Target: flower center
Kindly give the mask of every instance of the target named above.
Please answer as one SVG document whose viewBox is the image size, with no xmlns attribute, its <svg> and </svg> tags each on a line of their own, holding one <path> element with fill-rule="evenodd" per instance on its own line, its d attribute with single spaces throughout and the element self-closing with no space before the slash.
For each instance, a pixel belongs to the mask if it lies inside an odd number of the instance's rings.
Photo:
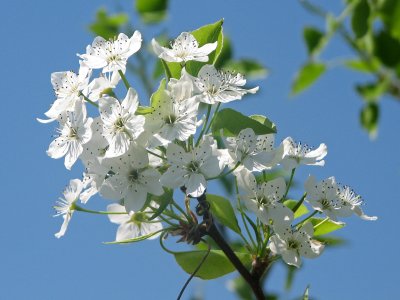
<svg viewBox="0 0 400 300">
<path fill-rule="evenodd" d="M 124 120 L 121 118 L 119 118 L 115 121 L 114 126 L 116 131 L 123 131 L 125 126 L 124 125 Z"/>
<path fill-rule="evenodd" d="M 326 199 L 322 199 L 320 202 L 322 206 L 323 209 L 328 209 L 332 206 L 330 201 Z"/>
<path fill-rule="evenodd" d="M 128 180 L 133 183 L 134 182 L 136 182 L 137 181 L 139 177 L 139 173 L 138 170 L 134 169 L 133 169 L 128 176 Z"/>
<path fill-rule="evenodd" d="M 69 137 L 70 138 L 72 139 L 77 138 L 77 132 L 76 128 L 70 128 Z"/>
<path fill-rule="evenodd" d="M 171 114 L 171 115 L 166 116 L 164 120 L 166 124 L 174 124 L 176 120 L 177 119 L 175 115 Z"/>
<path fill-rule="evenodd" d="M 194 161 L 191 161 L 187 167 L 188 170 L 192 172 L 197 172 L 199 167 L 199 166 L 198 162 Z"/>
<path fill-rule="evenodd" d="M 298 249 L 300 245 L 298 241 L 296 240 L 291 239 L 291 240 L 288 241 L 288 249 L 294 249 L 294 250 Z"/>
</svg>

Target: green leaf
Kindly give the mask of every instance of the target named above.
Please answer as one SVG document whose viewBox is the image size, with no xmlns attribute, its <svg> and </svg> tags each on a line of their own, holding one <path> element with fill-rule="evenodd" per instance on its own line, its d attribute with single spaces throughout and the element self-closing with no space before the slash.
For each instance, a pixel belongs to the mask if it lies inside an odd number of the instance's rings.
<svg viewBox="0 0 400 300">
<path fill-rule="evenodd" d="M 287 274 L 285 284 L 285 288 L 288 292 L 292 287 L 292 286 L 295 274 L 298 269 L 297 267 L 289 265 L 287 265 Z"/>
<path fill-rule="evenodd" d="M 123 13 L 111 15 L 108 15 L 105 9 L 99 9 L 96 14 L 96 19 L 89 27 L 90 31 L 92 31 L 95 35 L 100 36 L 106 39 L 112 38 L 118 35 L 121 30 L 120 28 L 127 23 L 129 19 L 128 15 Z"/>
<path fill-rule="evenodd" d="M 367 0 L 359 0 L 359 1 L 354 8 L 353 13 L 351 20 L 351 23 L 352 29 L 356 37 L 357 38 L 361 38 L 368 32 L 369 28 L 369 24 L 370 8 Z"/>
<path fill-rule="evenodd" d="M 246 281 L 240 276 L 239 276 L 229 282 L 229 286 L 241 300 L 253 300 L 254 298 L 253 293 L 250 287 Z"/>
<path fill-rule="evenodd" d="M 374 36 L 374 53 L 379 60 L 384 64 L 389 67 L 394 68 L 400 63 L 400 41 L 392 37 L 387 31 L 382 30 Z"/>
<path fill-rule="evenodd" d="M 314 237 L 314 239 L 319 241 L 325 245 L 328 246 L 332 247 L 339 246 L 343 245 L 347 243 L 347 241 L 341 238 L 328 236 L 316 236 L 318 237 Z"/>
<path fill-rule="evenodd" d="M 272 122 L 266 117 L 262 115 L 250 115 L 249 117 L 254 120 L 255 120 L 264 125 L 274 130 L 275 134 L 277 132 L 276 125 L 276 124 Z"/>
<path fill-rule="evenodd" d="M 165 91 L 166 87 L 166 80 L 164 79 L 162 79 L 160 83 L 159 88 L 151 95 L 150 102 L 151 108 L 153 109 L 157 108 L 160 104 L 161 100 L 165 98 L 165 97 L 169 97 L 166 93 Z"/>
<path fill-rule="evenodd" d="M 135 238 L 125 240 L 121 241 L 105 242 L 103 243 L 106 244 L 126 244 L 138 242 L 145 240 L 158 234 L 163 230 L 161 230 L 159 231 L 153 232 L 149 234 L 145 235 Z"/>
<path fill-rule="evenodd" d="M 136 0 L 136 4 L 135 7 L 143 22 L 148 23 L 157 23 L 161 21 L 166 17 L 168 5 L 168 0 Z"/>
<path fill-rule="evenodd" d="M 375 136 L 377 131 L 379 118 L 379 106 L 375 103 L 371 102 L 364 106 L 365 107 L 361 110 L 360 117 L 360 121 L 363 128 L 367 130 L 371 137 Z"/>
<path fill-rule="evenodd" d="M 311 56 L 318 53 L 321 48 L 322 48 L 324 39 L 324 34 L 319 30 L 314 27 L 305 27 L 303 31 L 303 37 L 307 47 L 308 53 Z"/>
<path fill-rule="evenodd" d="M 213 215 L 221 224 L 231 229 L 235 232 L 240 234 L 241 230 L 238 223 L 235 212 L 229 200 L 223 197 L 216 195 L 211 194 L 207 194 L 207 200 L 210 205 L 210 208 Z"/>
<path fill-rule="evenodd" d="M 235 271 L 236 269 L 225 255 L 221 250 L 211 250 L 207 258 L 201 267 L 196 274 L 196 277 L 207 280 L 217 278 L 225 275 Z M 183 270 L 189 274 L 192 274 L 199 264 L 202 259 L 206 254 L 207 251 L 189 251 L 185 252 L 180 252 L 174 253 L 175 258 L 177 262 Z M 235 253 L 244 265 L 248 265 L 252 262 L 252 258 L 250 254 L 246 253 L 241 253 L 235 252 Z"/>
<path fill-rule="evenodd" d="M 217 60 L 222 50 L 223 44 L 223 29 L 222 31 L 223 20 L 221 19 L 215 23 L 206 25 L 202 27 L 191 32 L 196 39 L 200 47 L 206 44 L 211 43 L 218 42 L 216 50 L 212 52 L 208 55 L 209 59 L 208 62 L 204 62 L 190 61 L 186 64 L 186 69 L 192 76 L 197 76 L 199 70 L 206 64 L 214 64 Z"/>
<path fill-rule="evenodd" d="M 314 236 L 324 235 L 342 228 L 346 225 L 342 222 L 336 222 L 329 219 L 317 218 L 311 218 L 310 221 L 314 227 Z"/>
<path fill-rule="evenodd" d="M 233 50 L 230 39 L 225 35 L 223 35 L 223 46 L 219 55 L 217 59 L 214 64 L 217 69 L 220 69 L 232 58 L 233 54 Z"/>
<path fill-rule="evenodd" d="M 378 60 L 374 59 L 368 62 L 361 60 L 356 59 L 354 60 L 349 60 L 344 62 L 345 66 L 353 70 L 365 73 L 371 73 L 375 72 L 379 70 L 380 64 Z"/>
<path fill-rule="evenodd" d="M 302 300 L 309 300 L 309 286 L 307 286 L 307 287 L 303 295 L 303 296 Z"/>
<path fill-rule="evenodd" d="M 309 62 L 301 68 L 295 78 L 293 83 L 292 84 L 292 94 L 298 94 L 306 89 L 312 85 L 326 70 L 326 66 L 322 63 L 313 62 Z"/>
<path fill-rule="evenodd" d="M 301 204 L 299 208 L 296 211 L 294 215 L 295 220 L 296 219 L 308 213 L 309 211 L 307 207 L 303 204 Z M 284 205 L 289 208 L 292 209 L 295 207 L 298 202 L 299 201 L 293 200 L 287 200 L 283 202 Z"/>
<path fill-rule="evenodd" d="M 380 10 L 380 14 L 384 23 L 389 30 L 392 36 L 400 40 L 400 1 L 396 0 L 384 0 L 379 2 L 383 3 L 382 4 Z"/>
<path fill-rule="evenodd" d="M 253 59 L 242 59 L 238 60 L 230 60 L 225 63 L 223 67 L 223 69 L 237 73 L 240 73 L 244 75 L 248 78 L 257 79 L 264 78 L 268 75 L 268 71 L 267 68 L 257 61 Z"/>
<path fill-rule="evenodd" d="M 259 135 L 272 133 L 276 133 L 276 129 L 263 124 L 234 110 L 229 108 L 227 108 L 218 112 L 212 125 L 212 128 L 214 135 L 218 136 L 220 135 L 220 131 L 222 128 L 224 132 L 224 136 L 237 136 L 241 130 L 246 128 L 250 128 L 254 130 L 255 134 Z"/>
<path fill-rule="evenodd" d="M 378 100 L 387 90 L 389 83 L 387 80 L 383 80 L 383 81 L 356 85 L 356 89 L 359 94 L 367 101 L 369 101 L 373 102 Z"/>
<path fill-rule="evenodd" d="M 151 107 L 145 106 L 139 106 L 136 111 L 136 114 L 140 115 L 144 115 L 152 113 L 155 110 Z"/>
<path fill-rule="evenodd" d="M 173 202 L 173 189 L 170 189 L 164 188 L 164 194 L 160 196 L 155 196 L 153 194 L 150 198 L 152 202 L 153 201 L 157 203 L 159 207 L 158 208 L 154 213 L 148 220 L 150 221 L 154 219 L 160 215 L 171 202 L 172 200 Z"/>
</svg>

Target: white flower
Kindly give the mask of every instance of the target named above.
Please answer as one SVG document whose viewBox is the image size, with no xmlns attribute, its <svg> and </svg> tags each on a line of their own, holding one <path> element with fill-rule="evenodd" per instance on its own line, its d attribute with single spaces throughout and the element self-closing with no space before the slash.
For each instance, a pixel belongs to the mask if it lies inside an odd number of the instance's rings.
<svg viewBox="0 0 400 300">
<path fill-rule="evenodd" d="M 101 118 L 103 122 L 103 132 L 104 136 L 109 143 L 109 147 L 104 157 L 115 157 L 124 154 L 128 149 L 132 141 L 134 140 L 143 132 L 144 128 L 145 117 L 140 115 L 135 115 L 138 105 L 138 99 L 136 91 L 130 87 L 125 98 L 121 103 L 116 99 L 112 97 L 106 96 L 99 99 L 99 107 Z"/>
<path fill-rule="evenodd" d="M 76 161 L 83 151 L 83 145 L 87 143 L 91 139 L 92 133 L 91 128 L 92 118 L 86 118 L 86 109 L 84 105 L 81 101 L 76 101 L 74 111 L 69 111 L 59 118 L 59 122 L 60 126 L 59 130 L 59 135 L 50 145 L 47 154 L 51 157 L 57 159 L 65 156 L 65 167 L 69 170 Z"/>
<path fill-rule="evenodd" d="M 102 196 L 109 199 L 117 200 L 124 199 L 124 205 L 127 212 L 132 211 L 139 211 L 143 206 L 147 198 L 148 193 L 158 196 L 162 195 L 164 191 L 159 181 L 160 177 L 160 173 L 149 165 L 149 159 L 146 149 L 133 144 L 132 144 L 127 152 L 123 155 L 116 158 L 108 159 L 107 162 L 110 166 L 110 171 L 109 176 L 104 181 L 99 191 Z"/>
<path fill-rule="evenodd" d="M 237 137 L 228 137 L 225 139 L 225 143 L 232 160 L 231 164 L 234 166 L 239 162 L 250 171 L 261 171 L 265 169 L 270 169 L 277 164 L 276 155 L 273 147 L 274 143 L 274 135 L 270 134 L 257 136 L 251 128 L 248 128 L 241 130 Z"/>
<path fill-rule="evenodd" d="M 300 143 L 296 144 L 291 137 L 287 137 L 282 143 L 283 150 L 282 163 L 283 167 L 287 170 L 291 170 L 295 168 L 301 164 L 307 165 L 311 165 L 324 166 L 325 162 L 323 159 L 327 154 L 327 146 L 322 143 L 316 150 L 312 150 L 307 146 Z"/>
<path fill-rule="evenodd" d="M 181 147 L 172 143 L 168 145 L 167 152 L 167 158 L 170 166 L 160 179 L 162 184 L 167 187 L 176 188 L 184 186 L 187 194 L 193 197 L 200 197 L 205 191 L 208 179 L 219 175 L 225 166 L 222 159 L 220 159 L 220 155 L 217 151 L 215 143 L 212 138 L 207 136 L 203 140 L 200 145 L 188 153 Z"/>
<path fill-rule="evenodd" d="M 75 104 L 77 101 L 81 101 L 81 93 L 86 94 L 88 86 L 91 73 L 90 69 L 88 68 L 80 62 L 80 66 L 79 73 L 77 74 L 71 71 L 63 72 L 55 72 L 51 74 L 51 82 L 57 98 L 50 108 L 45 114 L 49 119 L 48 120 L 36 119 L 42 123 L 46 123 L 51 122 L 59 118 L 59 116 L 67 111 L 71 111 L 74 110 Z"/>
<path fill-rule="evenodd" d="M 102 96 L 104 92 L 110 89 L 114 89 L 117 85 L 121 78 L 118 72 L 113 72 L 111 76 L 105 76 L 101 72 L 100 77 L 96 78 L 90 82 L 87 89 L 88 91 L 88 97 L 91 101 L 96 102 Z"/>
<path fill-rule="evenodd" d="M 285 180 L 281 177 L 274 179 L 270 181 L 257 184 L 256 179 L 252 173 L 245 169 L 244 169 L 237 174 L 238 185 L 245 191 L 245 194 L 241 194 L 240 198 L 245 204 L 248 209 L 256 214 L 260 221 L 266 225 L 271 226 L 270 220 L 272 221 L 275 231 L 280 232 L 289 227 L 294 216 L 292 210 L 285 206 L 279 202 L 283 197 L 286 191 L 286 185 Z"/>
<path fill-rule="evenodd" d="M 163 228 L 161 223 L 158 218 L 156 218 L 150 222 L 146 222 L 151 215 L 151 211 L 148 207 L 142 212 L 137 212 L 131 211 L 128 213 L 122 214 L 127 211 L 125 211 L 125 207 L 119 204 L 114 203 L 107 206 L 107 211 L 113 213 L 122 213 L 120 214 L 109 214 L 108 216 L 111 222 L 119 225 L 116 236 L 116 241 L 122 241 L 135 238 L 142 236 L 151 234 L 159 231 Z M 158 237 L 160 233 L 151 236 L 147 239 L 154 239 Z"/>
<path fill-rule="evenodd" d="M 340 209 L 340 204 L 337 192 L 338 188 L 334 177 L 330 177 L 317 183 L 314 176 L 309 176 L 305 184 L 305 189 L 307 193 L 306 201 L 316 210 L 324 213 L 331 219 L 335 221 L 337 220 L 337 216 Z"/>
<path fill-rule="evenodd" d="M 184 78 L 183 78 L 169 86 L 169 90 L 164 90 L 160 96 L 158 105 L 152 113 L 147 116 L 146 125 L 153 133 L 153 137 L 150 144 L 153 147 L 161 145 L 166 145 L 177 139 L 181 141 L 186 141 L 190 136 L 195 134 L 197 126 L 197 115 L 199 102 L 192 95 L 193 88 L 191 82 Z"/>
<path fill-rule="evenodd" d="M 108 41 L 101 37 L 96 37 L 91 45 L 87 46 L 86 50 L 86 54 L 77 55 L 83 59 L 85 64 L 92 69 L 98 69 L 103 68 L 102 73 L 116 71 L 120 70 L 125 73 L 127 59 L 140 49 L 142 41 L 141 35 L 139 31 L 135 31 L 131 38 L 122 33 L 119 34 L 117 39 Z"/>
<path fill-rule="evenodd" d="M 338 197 L 340 202 L 341 207 L 339 211 L 338 210 L 338 215 L 342 217 L 348 217 L 355 213 L 358 216 L 363 220 L 374 221 L 378 219 L 376 216 L 366 216 L 361 208 L 361 206 L 363 203 L 361 196 L 357 194 L 348 186 L 340 186 L 338 193 Z"/>
<path fill-rule="evenodd" d="M 199 44 L 192 34 L 184 32 L 179 35 L 171 45 L 172 49 L 161 47 L 155 39 L 152 39 L 152 43 L 153 49 L 156 55 L 160 58 L 168 62 L 185 62 L 193 60 L 195 61 L 206 62 L 209 60 L 208 56 L 211 52 L 215 50 L 217 46 L 217 42 L 206 44 L 199 48 Z"/>
<path fill-rule="evenodd" d="M 209 104 L 214 104 L 218 102 L 226 103 L 235 100 L 241 99 L 243 95 L 249 93 L 253 94 L 257 92 L 259 88 L 257 87 L 250 89 L 244 89 L 243 87 L 246 83 L 246 81 L 242 75 L 238 73 L 236 75 L 229 72 L 219 71 L 212 65 L 204 65 L 200 70 L 197 78 L 192 77 L 196 91 L 200 94 L 198 98 L 200 101 Z"/>
<path fill-rule="evenodd" d="M 83 187 L 82 182 L 78 179 L 73 179 L 65 189 L 63 193 L 64 197 L 59 199 L 54 207 L 56 211 L 56 216 L 63 216 L 64 221 L 59 232 L 54 235 L 58 238 L 62 237 L 65 233 L 73 213 L 75 209 L 74 207 L 75 203 L 78 199 Z"/>
<path fill-rule="evenodd" d="M 293 231 L 292 229 L 288 228 L 282 233 L 273 235 L 269 246 L 272 252 L 272 253 L 281 255 L 283 260 L 288 264 L 293 266 L 300 267 L 301 263 L 301 256 L 309 258 L 314 258 L 320 255 L 324 247 L 320 242 L 311 239 L 313 235 L 313 227 L 311 223 L 307 222 L 298 230 Z"/>
</svg>

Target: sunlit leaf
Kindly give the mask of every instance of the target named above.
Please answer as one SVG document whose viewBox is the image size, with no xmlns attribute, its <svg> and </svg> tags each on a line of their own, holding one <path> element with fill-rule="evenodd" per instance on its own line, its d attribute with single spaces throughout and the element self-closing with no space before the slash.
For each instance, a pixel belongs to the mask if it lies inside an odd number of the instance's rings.
<svg viewBox="0 0 400 300">
<path fill-rule="evenodd" d="M 207 202 L 210 204 L 210 208 L 213 215 L 221 224 L 229 228 L 238 233 L 242 233 L 238 223 L 235 212 L 229 200 L 223 197 L 217 195 L 207 194 Z"/>
<path fill-rule="evenodd" d="M 312 85 L 326 70 L 326 66 L 322 63 L 313 62 L 309 62 L 301 68 L 296 76 L 292 85 L 292 94 L 298 94 L 306 89 Z"/>
<path fill-rule="evenodd" d="M 329 219 L 319 218 L 311 218 L 310 221 L 314 227 L 314 236 L 324 235 L 342 228 L 346 225 L 342 222 L 336 222 Z"/>
</svg>

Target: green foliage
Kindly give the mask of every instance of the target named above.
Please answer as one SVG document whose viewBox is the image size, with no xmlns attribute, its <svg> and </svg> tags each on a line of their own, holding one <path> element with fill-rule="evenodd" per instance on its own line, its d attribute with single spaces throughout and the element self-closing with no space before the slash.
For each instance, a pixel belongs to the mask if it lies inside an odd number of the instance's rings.
<svg viewBox="0 0 400 300">
<path fill-rule="evenodd" d="M 207 280 L 217 278 L 225 275 L 235 271 L 236 269 L 225 255 L 221 250 L 211 250 L 207 258 L 199 270 L 196 274 L 196 277 Z M 185 272 L 192 274 L 199 264 L 204 256 L 206 255 L 207 251 L 189 251 L 185 252 L 178 252 L 174 253 L 176 261 Z M 244 265 L 248 265 L 251 263 L 252 259 L 251 255 L 247 253 L 241 253 L 235 252 L 235 253 Z"/>
<path fill-rule="evenodd" d="M 305 27 L 303 31 L 303 37 L 307 47 L 308 53 L 311 56 L 317 53 L 322 46 L 323 42 L 324 35 L 321 31 L 314 27 Z"/>
<path fill-rule="evenodd" d="M 311 218 L 310 221 L 314 227 L 314 236 L 324 235 L 332 232 L 342 228 L 345 226 L 345 223 L 340 222 L 336 222 L 329 219 L 317 218 Z"/>
<path fill-rule="evenodd" d="M 220 111 L 217 115 L 212 125 L 212 130 L 215 136 L 220 135 L 220 130 L 222 129 L 224 133 L 224 136 L 237 136 L 241 130 L 246 128 L 250 128 L 254 130 L 255 134 L 259 135 L 272 133 L 276 133 L 276 129 L 274 126 L 270 126 L 263 124 L 232 109 L 227 108 Z"/>
<path fill-rule="evenodd" d="M 297 209 L 294 215 L 295 220 L 296 219 L 308 213 L 309 211 L 307 207 L 303 204 L 301 204 Z M 289 208 L 293 210 L 294 208 L 298 203 L 298 201 L 294 200 L 287 200 L 283 202 L 284 205 Z"/>
<path fill-rule="evenodd" d="M 160 196 L 156 196 L 152 195 L 150 198 L 150 200 L 154 201 L 159 207 L 149 219 L 149 221 L 153 220 L 161 214 L 173 200 L 173 189 L 170 189 L 164 188 L 164 194 Z"/>
<path fill-rule="evenodd" d="M 378 71 L 380 67 L 380 62 L 376 59 L 368 61 L 356 59 L 352 59 L 354 60 L 349 60 L 344 63 L 345 66 L 353 70 L 365 73 L 372 73 Z"/>
<path fill-rule="evenodd" d="M 351 23 L 352 29 L 356 37 L 357 38 L 361 38 L 368 32 L 369 28 L 369 24 L 370 8 L 367 0 L 359 0 L 354 9 L 353 14 L 351 19 Z"/>
<path fill-rule="evenodd" d="M 382 0 L 381 3 L 379 10 L 380 15 L 386 27 L 389 28 L 391 35 L 396 38 L 400 40 L 400 1 L 396 0 Z"/>
<path fill-rule="evenodd" d="M 96 20 L 91 24 L 89 26 L 90 31 L 94 33 L 95 35 L 100 36 L 106 39 L 112 38 L 118 35 L 121 31 L 121 27 L 127 23 L 129 19 L 128 15 L 123 13 L 116 14 L 112 15 L 108 15 L 105 9 L 99 9 L 96 14 Z"/>
<path fill-rule="evenodd" d="M 387 30 L 380 30 L 374 37 L 374 53 L 377 58 L 385 65 L 390 68 L 395 67 L 400 63 L 400 41 L 392 36 L 390 34 Z"/>
<path fill-rule="evenodd" d="M 379 82 L 375 82 L 363 84 L 356 85 L 356 89 L 359 94 L 367 101 L 376 101 L 384 94 L 387 89 L 388 83 L 385 79 L 384 81 Z"/>
<path fill-rule="evenodd" d="M 135 7 L 143 22 L 149 24 L 154 23 L 158 23 L 165 19 L 167 12 L 168 4 L 168 0 L 136 0 L 135 3 Z"/>
<path fill-rule="evenodd" d="M 152 108 L 154 109 L 158 107 L 160 104 L 160 102 L 163 98 L 168 97 L 165 91 L 166 87 L 166 80 L 164 79 L 162 79 L 158 88 L 152 95 L 150 99 L 150 103 Z"/>
<path fill-rule="evenodd" d="M 250 115 L 249 117 L 254 120 L 255 120 L 264 125 L 272 129 L 275 133 L 277 132 L 276 125 L 276 124 L 271 121 L 266 117 L 262 115 Z"/>
<path fill-rule="evenodd" d="M 376 134 L 377 126 L 379 119 L 379 106 L 375 103 L 369 103 L 364 106 L 360 113 L 360 120 L 361 124 L 365 130 L 366 129 L 373 137 Z"/>
<path fill-rule="evenodd" d="M 238 223 L 235 212 L 229 200 L 223 197 L 217 195 L 209 194 L 207 196 L 207 200 L 210 205 L 210 209 L 214 217 L 223 225 L 231 229 L 235 232 L 240 234 L 241 230 Z"/>
<path fill-rule="evenodd" d="M 236 73 L 240 73 L 246 76 L 246 77 L 250 77 L 254 79 L 257 78 L 263 78 L 267 76 L 268 72 L 268 71 L 262 64 L 257 61 L 253 59 L 242 59 L 238 60 L 230 60 L 226 62 L 223 66 L 223 69 L 231 71 Z"/>
<path fill-rule="evenodd" d="M 309 62 L 306 64 L 301 68 L 296 76 L 292 85 L 292 94 L 298 94 L 308 88 L 326 71 L 326 67 L 325 64 L 316 62 Z"/>
</svg>

